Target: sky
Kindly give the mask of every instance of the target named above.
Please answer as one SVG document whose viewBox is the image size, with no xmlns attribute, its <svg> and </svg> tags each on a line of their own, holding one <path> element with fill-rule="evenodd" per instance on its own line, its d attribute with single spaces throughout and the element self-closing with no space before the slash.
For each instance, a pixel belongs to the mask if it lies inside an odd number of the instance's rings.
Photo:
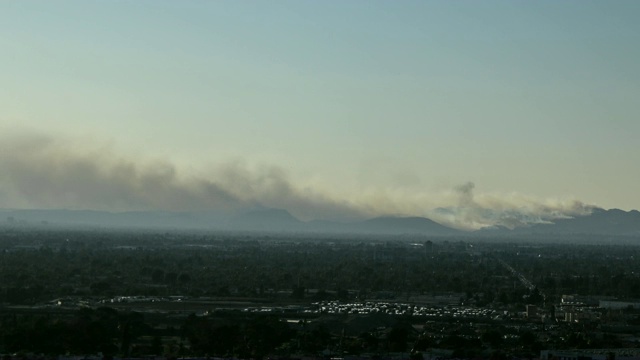
<svg viewBox="0 0 640 360">
<path fill-rule="evenodd" d="M 524 213 L 541 221 L 554 217 L 580 214 L 592 207 L 640 209 L 640 112 L 638 102 L 640 95 L 640 2 L 636 1 L 325 1 L 28 1 L 4 1 L 0 3 L 0 208 L 65 208 L 110 210 L 230 210 L 254 206 L 285 208 L 301 219 L 358 218 L 381 215 L 440 216 L 465 228 L 495 224 L 494 214 Z"/>
</svg>

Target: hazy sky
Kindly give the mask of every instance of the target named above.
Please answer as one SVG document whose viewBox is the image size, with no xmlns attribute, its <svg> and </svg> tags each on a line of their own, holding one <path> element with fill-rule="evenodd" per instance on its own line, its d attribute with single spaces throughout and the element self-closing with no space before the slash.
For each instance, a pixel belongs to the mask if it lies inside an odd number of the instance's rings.
<svg viewBox="0 0 640 360">
<path fill-rule="evenodd" d="M 640 3 L 636 1 L 163 1 L 41 1 L 3 1 L 0 6 L 0 129 L 3 138 L 0 183 L 0 207 L 160 208 L 175 204 L 176 200 L 127 202 L 131 195 L 146 191 L 145 172 L 168 171 L 171 175 L 156 181 L 181 184 L 208 183 L 245 202 L 273 206 L 290 205 L 272 188 L 283 184 L 296 201 L 324 204 L 325 211 L 292 210 L 305 218 L 329 216 L 336 205 L 373 214 L 394 213 L 421 215 L 438 206 L 459 206 L 455 196 L 467 182 L 475 183 L 475 196 L 489 206 L 518 208 L 522 204 L 565 204 L 577 200 L 607 208 L 640 209 Z M 108 205 L 98 198 L 86 199 L 86 192 L 107 188 L 120 164 L 127 163 L 138 178 L 119 203 Z M 71 187 L 65 165 L 80 160 L 103 178 L 76 177 Z M 37 177 L 38 198 L 28 183 Z M 52 171 L 60 184 L 48 188 Z"/>
</svg>

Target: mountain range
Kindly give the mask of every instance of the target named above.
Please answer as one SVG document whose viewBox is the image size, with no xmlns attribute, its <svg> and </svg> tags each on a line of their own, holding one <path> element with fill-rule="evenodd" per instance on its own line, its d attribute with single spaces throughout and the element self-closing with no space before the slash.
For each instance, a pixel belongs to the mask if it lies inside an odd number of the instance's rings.
<svg viewBox="0 0 640 360">
<path fill-rule="evenodd" d="M 455 229 L 443 225 L 424 217 L 403 217 L 385 216 L 359 221 L 346 222 L 328 221 L 301 221 L 284 209 L 259 208 L 233 214 L 210 212 L 162 212 L 158 211 L 114 212 L 83 210 L 0 210 L 0 226 L 23 226 L 124 228 L 191 229 L 231 231 L 306 233 L 399 235 L 406 234 L 433 236 L 456 236 L 467 235 L 490 236 L 531 235 L 559 235 L 580 234 L 626 236 L 640 237 L 640 212 L 636 210 L 626 211 L 615 209 L 594 209 L 589 215 L 558 219 L 551 222 L 517 227 L 513 229 L 499 227 L 487 228 L 472 232 Z"/>
<path fill-rule="evenodd" d="M 528 227 L 522 227 L 512 230 L 512 233 L 521 234 L 530 234 L 534 235 L 555 234 L 559 235 L 570 234 L 587 234 L 604 235 L 627 236 L 636 236 L 640 237 L 640 212 L 636 210 L 626 211 L 615 209 L 607 210 L 595 207 L 589 215 L 583 216 L 578 216 L 570 218 L 558 219 L 550 223 L 538 224 Z"/>
</svg>

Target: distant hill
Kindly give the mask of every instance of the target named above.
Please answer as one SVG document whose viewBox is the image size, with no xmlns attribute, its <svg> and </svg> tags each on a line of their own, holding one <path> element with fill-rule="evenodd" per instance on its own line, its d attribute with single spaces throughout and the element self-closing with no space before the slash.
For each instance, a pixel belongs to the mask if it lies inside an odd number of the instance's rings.
<svg viewBox="0 0 640 360">
<path fill-rule="evenodd" d="M 448 236 L 464 235 L 473 237 L 559 235 L 578 235 L 582 234 L 620 236 L 640 236 L 640 212 L 636 210 L 629 211 L 596 209 L 589 215 L 555 220 L 549 223 L 519 227 L 512 230 L 504 227 L 497 226 L 473 232 L 468 232 L 454 229 L 422 217 L 378 217 L 362 221 L 342 222 L 317 220 L 308 222 L 301 221 L 284 209 L 258 208 L 245 210 L 234 214 L 218 212 L 158 212 L 154 211 L 124 212 L 112 212 L 85 210 L 0 210 L 0 225 L 11 226 L 90 227 L 112 228 L 221 230 L 228 231 L 274 232 L 345 234 L 411 235 Z"/>
<path fill-rule="evenodd" d="M 217 227 L 224 219 L 219 213 L 205 212 L 169 212 L 151 211 L 113 212 L 85 210 L 47 209 L 45 210 L 0 210 L 0 224 L 4 223 L 9 225 L 32 226 L 77 227 L 135 228 L 159 228 L 163 229 L 178 228 L 186 228 L 197 229 Z"/>
<path fill-rule="evenodd" d="M 446 227 L 427 218 L 419 217 L 377 217 L 363 222 L 352 224 L 352 229 L 360 232 L 386 234 L 414 234 L 437 235 L 454 235 L 462 233 L 462 231 Z"/>
<path fill-rule="evenodd" d="M 228 223 L 223 226 L 225 229 L 234 230 L 258 231 L 277 232 L 281 232 L 300 231 L 304 230 L 304 223 L 293 216 L 288 211 L 281 209 L 275 209 L 266 208 L 262 209 L 252 210 L 240 214 L 232 218 Z"/>
<path fill-rule="evenodd" d="M 460 231 L 446 227 L 426 218 L 414 217 L 380 217 L 363 221 L 351 222 L 317 221 L 304 222 L 296 218 L 287 211 L 282 209 L 259 208 L 242 211 L 234 215 L 210 212 L 123 212 L 119 213 L 87 210 L 0 210 L 0 224 L 27 226 L 79 227 L 180 229 L 225 230 L 230 231 L 275 232 L 327 233 L 332 234 L 416 234 L 441 236 L 460 234 Z"/>
<path fill-rule="evenodd" d="M 640 236 L 640 212 L 636 210 L 626 211 L 615 209 L 606 210 L 598 208 L 588 215 L 556 220 L 548 224 L 538 224 L 528 227 L 518 228 L 511 231 L 511 233 L 526 234 L 583 234 L 604 235 L 627 236 Z M 499 231 L 504 232 L 509 230 L 502 229 Z"/>
</svg>

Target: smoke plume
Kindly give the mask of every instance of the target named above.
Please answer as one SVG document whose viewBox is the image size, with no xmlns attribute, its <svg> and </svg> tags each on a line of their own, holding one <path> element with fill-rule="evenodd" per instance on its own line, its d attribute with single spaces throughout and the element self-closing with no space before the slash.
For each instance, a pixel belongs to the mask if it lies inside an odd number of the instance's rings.
<svg viewBox="0 0 640 360">
<path fill-rule="evenodd" d="M 347 203 L 336 201 L 322 194 L 307 190 L 302 191 L 291 184 L 284 170 L 274 166 L 263 166 L 251 169 L 239 163 L 222 164 L 205 176 L 194 176 L 184 175 L 173 165 L 165 161 L 136 161 L 115 155 L 110 147 L 92 147 L 66 142 L 43 136 L 26 135 L 3 139 L 0 151 L 0 208 L 49 208 L 90 209 L 116 211 L 140 210 L 203 211 L 235 211 L 240 209 L 261 206 L 287 209 L 302 218 L 313 217 L 360 217 L 364 214 Z"/>
<path fill-rule="evenodd" d="M 594 210 L 595 206 L 585 204 L 576 200 L 542 200 L 516 193 L 495 195 L 483 194 L 478 196 L 474 195 L 475 183 L 469 182 L 454 188 L 457 199 L 457 206 L 438 208 L 430 212 L 430 218 L 453 227 L 472 230 L 489 227 L 505 227 L 511 229 L 535 224 L 548 223 L 556 219 L 567 218 L 577 216 L 588 215 Z"/>
<path fill-rule="evenodd" d="M 360 219 L 382 215 L 426 216 L 449 226 L 465 229 L 476 229 L 489 226 L 502 226 L 511 228 L 589 213 L 594 208 L 577 201 L 541 200 L 518 194 L 474 194 L 475 185 L 471 182 L 455 187 L 453 191 L 437 194 L 379 189 L 338 197 L 333 192 L 293 183 L 284 169 L 271 165 L 251 166 L 238 162 L 222 164 L 205 174 L 193 175 L 166 161 L 160 160 L 144 161 L 118 155 L 110 146 L 84 145 L 74 141 L 33 134 L 12 135 L 0 138 L 0 208 L 48 208 L 89 209 L 115 211 L 145 210 L 196 211 L 222 211 L 231 212 L 256 207 L 281 208 L 304 220 L 321 219 Z"/>
</svg>

